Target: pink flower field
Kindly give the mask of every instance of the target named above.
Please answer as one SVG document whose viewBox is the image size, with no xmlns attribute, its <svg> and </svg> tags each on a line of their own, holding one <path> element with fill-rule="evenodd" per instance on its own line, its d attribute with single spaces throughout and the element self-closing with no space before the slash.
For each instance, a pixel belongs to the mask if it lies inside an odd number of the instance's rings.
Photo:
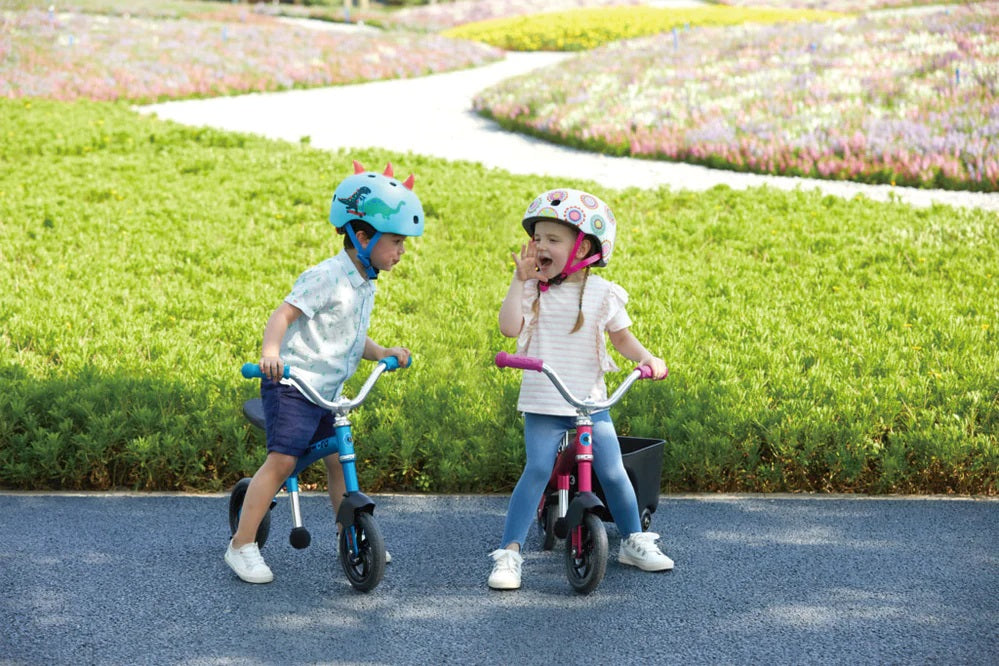
<svg viewBox="0 0 999 666">
<path fill-rule="evenodd" d="M 410 77 L 484 64 L 502 57 L 502 51 L 489 46 L 432 35 L 392 32 L 376 35 L 328 33 L 266 21 L 218 23 L 213 21 L 171 20 L 38 11 L 0 13 L 0 97 L 42 97 L 63 100 L 78 99 L 145 101 L 349 83 L 377 79 Z"/>
<path fill-rule="evenodd" d="M 474 108 L 507 126 L 565 143 L 610 153 L 691 162 L 735 170 L 926 187 L 998 191 L 999 175 L 999 2 L 983 2 L 930 12 L 871 14 L 821 24 L 811 23 L 719 29 L 703 28 L 609 44 L 556 66 L 487 90 L 474 100 Z"/>
</svg>

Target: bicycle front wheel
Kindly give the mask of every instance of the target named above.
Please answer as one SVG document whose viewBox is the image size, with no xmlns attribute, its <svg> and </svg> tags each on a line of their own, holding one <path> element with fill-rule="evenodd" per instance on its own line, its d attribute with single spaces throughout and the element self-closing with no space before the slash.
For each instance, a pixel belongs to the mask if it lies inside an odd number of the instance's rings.
<svg viewBox="0 0 999 666">
<path fill-rule="evenodd" d="M 570 584 L 578 594 L 589 594 L 599 585 L 605 575 L 608 558 L 608 543 L 606 529 L 599 517 L 592 513 L 587 513 L 582 524 L 576 529 L 580 530 L 579 548 L 574 548 L 573 537 L 575 530 L 570 530 L 569 536 L 565 541 L 565 569 Z"/>
<path fill-rule="evenodd" d="M 357 514 L 353 525 L 342 529 L 338 541 L 339 558 L 344 571 L 351 585 L 361 592 L 369 592 L 378 585 L 384 574 L 386 563 L 386 558 L 384 541 L 373 516 L 369 513 L 362 511 Z"/>
</svg>

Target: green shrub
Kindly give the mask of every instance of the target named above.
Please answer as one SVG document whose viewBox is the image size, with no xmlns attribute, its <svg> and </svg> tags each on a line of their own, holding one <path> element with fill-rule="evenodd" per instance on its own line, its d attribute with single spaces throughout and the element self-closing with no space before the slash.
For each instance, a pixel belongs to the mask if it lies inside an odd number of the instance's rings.
<svg viewBox="0 0 999 666">
<path fill-rule="evenodd" d="M 221 490 L 254 471 L 263 458 L 262 437 L 243 422 L 239 406 L 258 389 L 237 374 L 242 362 L 257 359 L 263 324 L 300 272 L 340 248 L 326 220 L 329 195 L 355 158 L 374 169 L 391 160 L 402 177 L 412 170 L 428 215 L 427 234 L 411 243 L 404 261 L 381 280 L 371 335 L 383 344 L 405 344 L 416 353 L 413 368 L 384 377 L 355 419 L 362 487 L 372 491 L 501 492 L 510 490 L 523 465 L 520 421 L 515 408 L 519 375 L 492 367 L 494 352 L 514 346 L 497 331 L 496 314 L 513 268 L 508 254 L 524 241 L 518 215 L 535 194 L 558 184 L 590 189 L 610 202 L 619 220 L 618 253 L 603 274 L 628 289 L 635 334 L 671 365 L 669 380 L 637 385 L 614 414 L 621 434 L 666 439 L 663 490 L 921 492 L 995 493 L 999 458 L 999 355 L 995 341 L 997 214 L 938 206 L 923 208 L 762 188 L 744 191 L 607 190 L 590 183 L 517 176 L 475 165 L 375 150 L 340 153 L 141 118 L 120 104 L 0 101 L 0 260 L 0 415 L 0 487 L 30 489 Z M 313 468 L 302 481 L 321 484 L 322 472 Z"/>
</svg>

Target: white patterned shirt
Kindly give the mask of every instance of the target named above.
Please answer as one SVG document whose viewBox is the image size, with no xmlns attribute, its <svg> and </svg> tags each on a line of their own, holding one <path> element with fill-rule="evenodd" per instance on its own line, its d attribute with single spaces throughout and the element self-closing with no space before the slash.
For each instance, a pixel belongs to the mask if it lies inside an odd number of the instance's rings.
<svg viewBox="0 0 999 666">
<path fill-rule="evenodd" d="M 608 396 L 603 374 L 619 370 L 606 350 L 605 332 L 613 332 L 632 326 L 625 308 L 628 296 L 624 289 L 592 273 L 586 278 L 582 307 L 584 322 L 580 330 L 570 333 L 576 322 L 580 306 L 579 297 L 583 282 L 564 282 L 550 287 L 548 291 L 540 294 L 539 312 L 535 314 L 532 309 L 534 301 L 539 298 L 536 279 L 525 281 L 522 301 L 524 324 L 517 342 L 517 353 L 541 359 L 553 368 L 576 398 L 602 400 Z M 544 373 L 524 370 L 518 404 L 518 411 L 552 415 L 575 415 L 576 411 L 561 395 Z"/>
<path fill-rule="evenodd" d="M 345 381 L 354 374 L 360 364 L 370 322 L 376 288 L 374 283 L 359 273 L 345 250 L 307 270 L 300 275 L 285 301 L 302 311 L 302 315 L 289 326 L 282 341 L 280 355 L 285 364 L 294 368 L 326 399 L 331 400 L 338 396 Z"/>
</svg>

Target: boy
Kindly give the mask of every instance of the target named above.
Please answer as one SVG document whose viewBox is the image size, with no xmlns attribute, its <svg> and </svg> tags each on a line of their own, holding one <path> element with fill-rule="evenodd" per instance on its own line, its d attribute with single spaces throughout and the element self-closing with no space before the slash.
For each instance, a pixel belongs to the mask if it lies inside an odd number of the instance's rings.
<svg viewBox="0 0 999 666">
<path fill-rule="evenodd" d="M 391 270 L 404 254 L 406 237 L 423 235 L 424 213 L 420 201 L 412 191 L 413 175 L 403 183 L 394 180 L 390 163 L 382 174 L 367 171 L 355 160 L 353 174 L 338 185 L 331 201 L 330 221 L 344 237 L 344 248 L 339 254 L 303 272 L 290 293 L 271 315 L 264 330 L 260 366 L 265 377 L 260 383 L 266 421 L 267 458 L 253 478 L 246 492 L 237 530 L 230 542 L 223 559 L 244 582 L 269 583 L 274 577 L 254 542 L 256 531 L 273 498 L 295 466 L 297 460 L 311 443 L 333 435 L 332 414 L 313 403 L 292 384 L 281 381 L 285 363 L 293 367 L 325 397 L 332 400 L 340 393 L 343 383 L 356 371 L 361 359 L 377 361 L 387 356 L 396 356 L 402 368 L 408 366 L 410 353 L 405 347 L 382 347 L 367 336 L 378 273 Z M 336 513 L 345 488 L 340 463 L 328 455 L 326 462 L 330 496 Z"/>
</svg>

